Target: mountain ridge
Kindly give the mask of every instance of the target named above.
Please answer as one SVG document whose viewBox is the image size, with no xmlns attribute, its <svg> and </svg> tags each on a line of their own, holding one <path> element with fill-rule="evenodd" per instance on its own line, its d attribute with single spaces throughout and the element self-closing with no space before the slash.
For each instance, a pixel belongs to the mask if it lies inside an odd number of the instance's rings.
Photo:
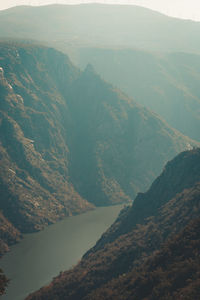
<svg viewBox="0 0 200 300">
<path fill-rule="evenodd" d="M 19 231 L 28 232 L 41 229 L 46 225 L 57 221 L 64 217 L 91 209 L 96 205 L 106 205 L 131 201 L 139 190 L 144 190 L 160 171 L 164 162 L 189 145 L 199 145 L 171 128 L 157 116 L 139 105 L 104 81 L 90 69 L 82 72 L 73 65 L 65 55 L 53 49 L 34 45 L 0 43 L 0 87 L 2 100 L 0 104 L 0 125 L 1 139 L 0 150 L 1 154 L 0 183 L 2 192 L 1 209 L 5 218 Z M 18 239 L 20 234 L 13 230 L 13 238 Z"/>
<path fill-rule="evenodd" d="M 34 7 L 20 7 L 0 12 L 1 17 L 0 26 L 1 24 L 0 36 L 11 38 L 31 38 L 51 42 L 51 47 L 57 45 L 58 49 L 68 50 L 71 51 L 71 47 L 76 47 L 82 45 L 86 46 L 91 45 L 95 46 L 99 45 L 131 47 L 135 46 L 142 49 L 148 49 L 166 51 L 187 49 L 187 52 L 199 52 L 199 43 L 198 39 L 199 23 L 190 21 L 177 19 L 163 15 L 159 13 L 143 7 L 112 5 L 92 4 L 74 5 Z M 50 21 L 48 25 L 40 21 L 44 19 L 44 15 L 48 15 Z M 139 28 L 141 31 L 139 35 L 136 31 L 130 31 L 130 28 Z M 17 23 L 19 35 L 16 35 L 15 29 Z M 170 35 L 166 34 L 173 28 Z M 21 11 L 22 15 L 16 16 Z M 107 34 L 102 35 L 102 31 Z M 35 23 L 32 19 L 37 20 Z M 51 21 L 52 27 L 49 26 Z M 34 12 L 32 16 L 30 12 Z M 184 30 L 180 29 L 184 26 Z M 67 30 L 71 27 L 71 31 Z M 80 20 L 85 20 L 84 23 Z M 9 20 L 8 24 L 6 18 Z"/>
<path fill-rule="evenodd" d="M 199 55 L 181 52 L 167 53 L 150 52 L 145 50 L 127 49 L 95 48 L 86 48 L 82 47 L 77 50 L 77 54 L 74 60 L 82 69 L 89 62 L 94 66 L 96 71 L 106 80 L 119 88 L 129 96 L 137 99 L 137 102 L 160 115 L 172 126 L 184 134 L 194 139 L 199 140 L 200 138 L 198 129 L 200 125 L 199 120 L 200 101 L 199 96 L 199 80 L 200 76 L 199 71 Z"/>
</svg>

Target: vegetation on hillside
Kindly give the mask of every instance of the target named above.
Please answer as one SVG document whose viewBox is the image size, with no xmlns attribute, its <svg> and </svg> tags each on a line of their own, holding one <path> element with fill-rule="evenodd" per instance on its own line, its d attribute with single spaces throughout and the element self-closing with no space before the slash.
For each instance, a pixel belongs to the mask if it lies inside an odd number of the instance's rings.
<svg viewBox="0 0 200 300">
<path fill-rule="evenodd" d="M 152 110 L 164 118 L 170 125 L 186 135 L 196 140 L 200 140 L 200 121 L 199 117 L 200 107 L 200 88 L 199 84 L 200 78 L 200 56 L 189 53 L 180 52 L 170 53 L 158 53 L 141 50 L 129 49 L 118 49 L 86 48 L 82 47 L 77 52 L 76 63 L 83 68 L 90 62 L 98 73 L 106 80 L 119 88 L 130 96 L 137 100 L 137 102 Z"/>
<path fill-rule="evenodd" d="M 144 191 L 159 173 L 165 162 L 181 151 L 197 143 L 182 135 L 164 122 L 158 116 L 144 108 L 101 79 L 89 65 L 83 72 L 72 65 L 67 56 L 53 49 L 24 43 L 2 43 L 0 45 L 0 88 L 1 92 L 0 115 L 0 132 L 1 136 L 0 151 L 1 155 L 0 174 L 1 201 L 0 208 L 5 218 L 20 232 L 29 232 L 39 229 L 64 217 L 91 209 L 94 205 L 105 205 L 132 201 L 138 191 Z M 13 232 L 13 239 L 18 239 L 17 232 Z M 5 234 L 1 237 L 5 242 Z"/>
<path fill-rule="evenodd" d="M 199 217 L 200 209 L 200 183 L 199 179 L 200 171 L 199 167 L 200 149 L 196 149 L 179 155 L 167 165 L 167 172 L 170 177 L 166 176 L 165 171 L 156 180 L 149 191 L 140 196 L 140 200 L 147 206 L 148 215 L 137 206 L 133 203 L 132 207 L 124 212 L 113 225 L 116 230 L 125 225 L 125 221 L 129 219 L 124 231 L 113 238 L 113 229 L 107 233 L 107 238 L 102 247 L 98 245 L 88 252 L 76 266 L 70 270 L 62 273 L 48 285 L 27 298 L 27 300 L 37 300 L 66 299 L 71 300 L 80 299 L 84 300 L 99 299 L 176 299 L 196 299 L 199 294 L 199 269 L 200 265 L 199 256 L 199 231 L 200 221 Z M 174 181 L 174 185 L 178 189 L 169 191 L 170 179 Z M 154 198 L 151 198 L 152 190 L 154 190 Z M 151 204 L 154 209 L 151 211 Z M 138 213 L 139 218 L 135 219 Z"/>
</svg>

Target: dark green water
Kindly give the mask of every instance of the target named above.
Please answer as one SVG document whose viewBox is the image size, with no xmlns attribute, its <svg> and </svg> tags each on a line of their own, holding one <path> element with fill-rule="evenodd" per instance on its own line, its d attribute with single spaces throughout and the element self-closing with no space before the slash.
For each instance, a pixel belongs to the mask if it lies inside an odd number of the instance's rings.
<svg viewBox="0 0 200 300">
<path fill-rule="evenodd" d="M 85 252 L 94 245 L 104 231 L 112 224 L 122 207 L 123 206 L 113 206 L 111 207 L 107 207 L 99 208 L 84 214 L 68 218 L 62 221 L 48 227 L 44 230 L 40 232 L 26 235 L 22 242 L 12 247 L 11 251 L 3 257 L 3 258 L 0 262 L 1 267 L 11 281 L 6 295 L 0 298 L 3 300 L 22 300 L 30 293 L 38 289 L 42 286 L 50 282 L 52 278 L 59 274 L 59 272 L 70 268 L 75 265 Z"/>
</svg>

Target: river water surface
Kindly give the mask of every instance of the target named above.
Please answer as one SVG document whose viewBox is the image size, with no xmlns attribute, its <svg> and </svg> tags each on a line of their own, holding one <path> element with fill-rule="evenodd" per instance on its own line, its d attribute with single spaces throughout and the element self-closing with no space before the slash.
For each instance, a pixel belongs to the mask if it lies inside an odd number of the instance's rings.
<svg viewBox="0 0 200 300">
<path fill-rule="evenodd" d="M 9 279 L 11 280 L 6 295 L 0 298 L 3 300 L 23 300 L 30 293 L 38 289 L 42 286 L 49 283 L 53 277 L 59 274 L 60 271 L 63 271 L 68 269 L 75 265 L 85 252 L 94 245 L 101 235 L 114 221 L 122 207 L 121 204 L 120 206 L 104 207 L 76 216 L 68 218 L 46 228 L 40 232 L 25 235 L 23 240 L 18 244 L 12 247 L 10 252 L 5 255 L 0 261 L 0 265 Z"/>
</svg>

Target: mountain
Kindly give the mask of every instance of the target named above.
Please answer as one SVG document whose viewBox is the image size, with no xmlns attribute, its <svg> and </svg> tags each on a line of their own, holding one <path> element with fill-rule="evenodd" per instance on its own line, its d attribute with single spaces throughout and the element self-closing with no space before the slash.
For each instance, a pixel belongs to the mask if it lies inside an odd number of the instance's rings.
<svg viewBox="0 0 200 300">
<path fill-rule="evenodd" d="M 119 215 L 117 220 L 103 236 L 96 246 L 87 253 L 77 265 L 70 270 L 62 273 L 52 281 L 52 283 L 29 296 L 26 300 L 77 299 L 85 300 L 110 299 L 118 299 L 122 300 L 135 299 L 163 299 L 199 299 L 199 274 L 200 264 L 199 260 L 200 234 L 199 228 L 200 224 L 200 199 L 200 148 L 183 152 L 168 163 L 162 173 L 153 183 L 147 192 L 137 196 L 131 207 L 125 208 Z"/>
<path fill-rule="evenodd" d="M 179 233 L 162 245 L 161 249 L 149 257 L 147 261 L 135 270 L 120 278 L 120 280 L 113 280 L 112 285 L 97 292 L 97 295 L 92 296 L 90 299 L 138 299 L 157 299 L 198 299 L 199 295 L 199 286 L 200 280 L 199 275 L 199 259 L 197 254 L 200 246 L 200 236 L 199 232 L 200 226 L 200 218 L 192 221 Z"/>
<path fill-rule="evenodd" d="M 200 140 L 200 117 L 200 89 L 199 85 L 200 77 L 200 55 L 192 54 L 182 52 L 170 53 L 161 53 L 129 49 L 114 49 L 92 48 L 80 48 L 75 60 L 78 65 L 83 69 L 90 62 L 98 73 L 106 80 L 119 88 L 130 96 L 136 99 L 141 104 L 157 113 L 165 119 L 170 125 L 186 135 L 196 140 Z"/>
<path fill-rule="evenodd" d="M 109 84 L 96 74 L 90 65 L 82 72 L 71 63 L 67 56 L 51 48 L 27 44 L 1 42 L 0 47 L 0 91 L 1 95 L 0 110 L 0 134 L 1 138 L 0 149 L 0 182 L 1 196 L 0 207 L 2 215 L 1 219 L 1 253 L 6 251 L 7 247 L 20 239 L 22 233 L 38 230 L 67 216 L 83 212 L 94 207 L 132 201 L 137 193 L 146 190 L 152 181 L 160 172 L 164 164 L 176 154 L 183 150 L 199 144 L 181 134 L 172 128 L 155 114 L 142 107 Z"/>
<path fill-rule="evenodd" d="M 160 210 L 172 199 L 178 197 L 175 202 L 176 208 L 171 215 L 177 214 L 177 206 L 184 203 L 178 201 L 182 201 L 182 197 L 187 197 L 187 193 L 191 198 L 196 192 L 196 188 L 198 191 L 198 182 L 200 182 L 200 174 L 199 170 L 200 160 L 200 149 L 195 149 L 197 150 L 183 152 L 181 153 L 171 161 L 168 162 L 160 176 L 158 176 L 146 193 L 139 193 L 135 199 L 132 206 L 121 212 L 120 220 L 118 219 L 102 237 L 97 243 L 92 251 L 104 247 L 104 244 L 133 229 L 138 224 L 146 222 L 145 220 L 153 215 L 159 217 L 161 221 L 162 219 Z M 174 208 L 172 205 L 171 207 L 172 211 Z M 183 210 L 180 214 L 180 217 L 183 213 Z"/>
<path fill-rule="evenodd" d="M 92 64 L 97 72 L 106 80 L 130 96 L 134 98 L 141 104 L 161 115 L 170 125 L 191 138 L 200 141 L 200 134 L 198 129 L 200 125 L 199 113 L 200 109 L 199 86 L 200 75 L 199 70 L 200 40 L 199 36 L 200 22 L 181 20 L 163 15 L 157 12 L 142 7 L 123 5 L 83 4 L 85 5 L 51 5 L 39 7 L 22 6 L 0 11 L 0 37 L 7 39 L 38 40 L 43 44 L 56 48 L 70 55 L 71 59 L 81 67 L 85 68 L 88 63 Z"/>
<path fill-rule="evenodd" d="M 129 96 L 134 98 L 141 104 L 160 115 L 174 128 L 193 139 L 200 141 L 200 134 L 198 129 L 200 125 L 199 113 L 200 109 L 199 86 L 200 75 L 199 70 L 200 40 L 199 35 L 200 23 L 196 22 L 176 19 L 142 7 L 123 5 L 83 4 L 85 5 L 51 5 L 39 7 L 23 6 L 8 9 L 0 12 L 0 37 L 7 39 L 37 40 L 41 43 L 58 49 L 70 55 L 71 59 L 80 67 L 86 67 L 88 63 L 92 64 L 97 72 L 107 81 L 119 88 Z"/>
<path fill-rule="evenodd" d="M 63 86 L 68 89 L 72 80 L 78 76 L 79 72 L 70 62 L 68 58 L 52 49 L 37 47 L 0 43 L 0 91 L 1 95 L 0 112 L 0 134 L 1 138 L 0 149 L 0 181 L 1 197 L 0 208 L 4 216 L 1 220 L 1 239 L 10 245 L 19 238 L 19 232 L 29 232 L 37 230 L 66 216 L 83 212 L 94 207 L 82 198 L 75 190 L 69 179 L 68 169 L 69 157 L 69 152 L 66 135 L 66 128 L 71 121 L 65 100 L 59 90 Z M 2 225 L 6 223 L 11 225 Z"/>
<path fill-rule="evenodd" d="M 71 163 L 69 166 L 71 171 L 72 181 L 77 191 L 87 199 L 96 205 L 128 201 L 134 198 L 138 191 L 144 191 L 150 184 L 154 178 L 158 175 L 164 164 L 164 157 L 173 157 L 175 149 L 189 147 L 191 142 L 167 125 L 156 115 L 141 107 L 135 102 L 127 97 L 104 81 L 96 74 L 92 71 L 92 67 L 88 66 L 82 74 L 74 83 L 71 90 L 69 105 L 69 109 L 76 118 L 75 128 L 73 130 L 75 137 L 74 146 L 71 152 Z"/>
<path fill-rule="evenodd" d="M 182 20 L 166 16 L 146 8 L 134 6 L 124 5 L 83 4 L 85 5 L 52 5 L 41 7 L 22 6 L 9 9 L 0 12 L 0 37 L 12 38 L 31 39 L 37 40 L 48 43 L 52 46 L 64 51 L 72 51 L 79 46 L 102 47 L 135 47 L 141 49 L 160 51 L 180 51 L 196 53 L 200 53 L 200 40 L 199 36 L 200 24 L 197 22 Z"/>
</svg>

